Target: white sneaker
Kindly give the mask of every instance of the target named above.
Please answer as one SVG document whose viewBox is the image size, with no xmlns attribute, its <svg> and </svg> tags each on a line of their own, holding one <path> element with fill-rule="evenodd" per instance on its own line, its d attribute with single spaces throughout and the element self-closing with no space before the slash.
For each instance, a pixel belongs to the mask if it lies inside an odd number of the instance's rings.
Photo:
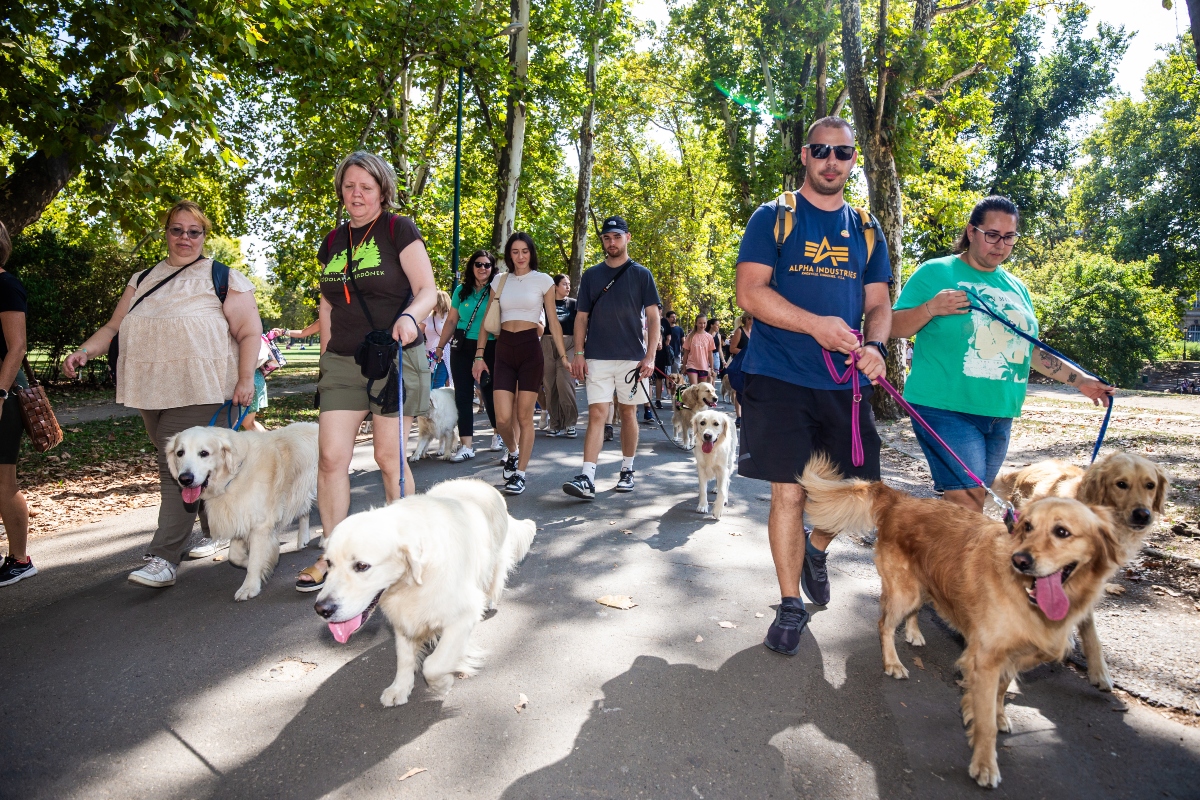
<svg viewBox="0 0 1200 800">
<path fill-rule="evenodd" d="M 542 410 L 540 419 L 539 430 L 547 430 L 549 427 L 549 416 L 547 410 Z"/>
<path fill-rule="evenodd" d="M 489 450 L 496 451 L 503 449 L 505 445 L 501 436 L 496 433 L 492 438 Z"/>
<path fill-rule="evenodd" d="M 146 566 L 130 574 L 128 580 L 134 583 L 154 588 L 161 588 L 173 585 L 176 581 L 177 568 L 161 557 L 152 556 L 146 559 Z"/>
<path fill-rule="evenodd" d="M 475 458 L 476 453 L 473 448 L 463 447 L 448 460 L 453 463 L 461 463 L 467 460 Z"/>
<path fill-rule="evenodd" d="M 191 548 L 187 552 L 187 557 L 194 559 L 206 558 L 226 549 L 230 546 L 230 540 L 226 539 L 214 539 L 206 537 L 201 539 Z"/>
</svg>

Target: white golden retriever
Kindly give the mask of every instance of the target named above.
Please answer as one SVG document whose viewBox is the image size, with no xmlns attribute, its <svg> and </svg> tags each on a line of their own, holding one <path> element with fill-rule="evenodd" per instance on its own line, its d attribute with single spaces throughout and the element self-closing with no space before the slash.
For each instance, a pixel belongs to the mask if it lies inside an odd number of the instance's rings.
<svg viewBox="0 0 1200 800">
<path fill-rule="evenodd" d="M 414 685 L 420 654 L 426 643 L 437 642 L 421 667 L 430 690 L 442 696 L 453 686 L 455 673 L 474 674 L 482 662 L 482 653 L 470 643 L 472 630 L 488 609 L 497 605 L 510 571 L 526 556 L 536 532 L 535 522 L 510 518 L 502 495 L 494 487 L 475 479 L 458 479 L 437 484 L 424 494 L 408 496 L 383 507 L 349 516 L 334 529 L 325 552 L 330 571 L 313 608 L 327 621 L 334 639 L 344 644 L 378 605 L 394 627 L 397 651 L 396 679 L 379 697 L 384 707 L 406 704 Z"/>
<path fill-rule="evenodd" d="M 444 459 L 449 459 L 457 449 L 457 431 L 458 415 L 455 399 L 454 389 L 446 387 L 430 391 L 430 409 L 428 413 L 417 418 L 418 434 L 418 442 L 411 460 L 419 460 L 429 453 L 433 453 L 432 446 L 437 443 L 438 448 L 436 453 Z"/>
<path fill-rule="evenodd" d="M 710 480 L 715 480 L 717 494 L 712 509 L 712 516 L 719 521 L 727 500 L 730 481 L 736 467 L 738 454 L 737 431 L 731 419 L 727 414 L 713 410 L 705 410 L 694 414 L 692 421 L 693 440 L 697 443 L 694 452 L 699 482 L 699 498 L 697 513 L 709 514 L 709 505 L 707 497 L 707 485 Z"/>
<path fill-rule="evenodd" d="M 247 570 L 246 578 L 233 597 L 240 602 L 257 596 L 279 560 L 279 532 L 293 520 L 299 520 L 298 547 L 308 543 L 309 514 L 316 492 L 318 457 L 318 426 L 314 423 L 295 423 L 276 430 L 235 432 L 222 428 L 196 426 L 171 437 L 166 444 L 170 472 L 180 486 L 185 507 L 193 507 L 202 499 L 213 537 L 230 538 L 229 562 Z"/>
<path fill-rule="evenodd" d="M 673 428 L 675 440 L 690 447 L 695 444 L 693 421 L 695 415 L 704 410 L 714 408 L 718 400 L 716 389 L 711 383 L 703 382 L 686 387 L 679 393 L 672 415 Z"/>
</svg>

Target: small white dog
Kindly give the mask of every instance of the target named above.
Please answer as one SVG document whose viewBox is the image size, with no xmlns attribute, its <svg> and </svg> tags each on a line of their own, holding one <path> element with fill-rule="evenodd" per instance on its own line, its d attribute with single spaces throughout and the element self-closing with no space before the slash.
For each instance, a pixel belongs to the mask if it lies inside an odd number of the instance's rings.
<svg viewBox="0 0 1200 800">
<path fill-rule="evenodd" d="M 438 447 L 437 454 L 445 460 L 450 458 L 457 449 L 457 433 L 458 415 L 453 388 L 443 387 L 430 392 L 430 409 L 428 413 L 417 418 L 418 440 L 412 459 L 416 461 L 433 452 L 431 448 L 436 443 Z"/>
<path fill-rule="evenodd" d="M 482 653 L 471 644 L 471 631 L 487 610 L 497 605 L 509 573 L 527 554 L 537 530 L 534 521 L 510 518 L 503 497 L 494 487 L 475 479 L 458 479 L 437 484 L 425 494 L 412 495 L 383 507 L 349 516 L 334 529 L 324 554 L 330 569 L 314 607 L 338 642 L 345 643 L 364 623 L 377 605 L 384 611 L 395 631 L 398 663 L 395 680 L 380 696 L 384 707 L 406 704 L 413 688 L 420 654 L 426 643 L 437 642 L 420 668 L 431 691 L 444 696 L 452 687 L 455 673 L 474 674 L 482 662 Z"/>
<path fill-rule="evenodd" d="M 736 467 L 738 455 L 737 430 L 728 414 L 713 410 L 704 410 L 695 414 L 692 420 L 693 436 L 696 446 L 694 453 L 699 483 L 699 501 L 696 511 L 704 515 L 710 511 L 707 496 L 707 488 L 709 480 L 715 480 L 717 494 L 712 509 L 712 516 L 719 521 L 727 500 L 730 481 Z"/>
<path fill-rule="evenodd" d="M 279 534 L 284 525 L 299 519 L 298 547 L 308 544 L 309 515 L 316 492 L 318 461 L 318 426 L 314 423 L 295 423 L 279 429 L 262 432 L 198 426 L 181 431 L 166 442 L 169 470 L 180 486 L 185 507 L 193 507 L 202 500 L 213 537 L 230 538 L 229 562 L 247 570 L 246 578 L 233 597 L 240 602 L 257 596 L 278 562 L 280 549 Z"/>
</svg>

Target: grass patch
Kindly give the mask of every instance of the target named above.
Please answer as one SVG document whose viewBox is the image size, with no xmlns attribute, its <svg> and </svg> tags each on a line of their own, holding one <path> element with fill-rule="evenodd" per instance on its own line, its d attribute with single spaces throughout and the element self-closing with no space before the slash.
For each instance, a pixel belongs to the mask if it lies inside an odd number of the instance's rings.
<svg viewBox="0 0 1200 800">
<path fill-rule="evenodd" d="M 23 440 L 18 470 L 23 485 L 31 486 L 61 484 L 66 480 L 78 477 L 79 470 L 117 463 L 124 465 L 133 462 L 141 466 L 155 464 L 155 450 L 146 432 L 141 417 L 136 416 L 74 424 L 64 428 L 64 440 L 58 447 L 46 453 L 36 453 L 27 439 Z"/>
<path fill-rule="evenodd" d="M 271 398 L 268 407 L 259 414 L 258 418 L 264 426 L 271 429 L 279 427 L 295 422 L 317 422 L 318 412 L 313 406 L 313 395 L 309 393 L 302 393 L 279 398 Z"/>
</svg>

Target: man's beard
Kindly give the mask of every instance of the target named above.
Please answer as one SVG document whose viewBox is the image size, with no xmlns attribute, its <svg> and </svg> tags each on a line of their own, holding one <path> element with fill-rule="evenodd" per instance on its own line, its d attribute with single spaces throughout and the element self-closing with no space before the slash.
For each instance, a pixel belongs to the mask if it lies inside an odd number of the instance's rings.
<svg viewBox="0 0 1200 800">
<path fill-rule="evenodd" d="M 613 258 L 618 257 L 622 255 L 626 252 L 624 248 L 605 248 L 605 252 L 608 257 Z"/>
<path fill-rule="evenodd" d="M 847 174 L 840 182 L 835 185 L 819 183 L 815 180 L 809 180 L 808 183 L 811 188 L 819 194 L 830 196 L 843 194 L 845 185 L 849 177 Z"/>
</svg>

